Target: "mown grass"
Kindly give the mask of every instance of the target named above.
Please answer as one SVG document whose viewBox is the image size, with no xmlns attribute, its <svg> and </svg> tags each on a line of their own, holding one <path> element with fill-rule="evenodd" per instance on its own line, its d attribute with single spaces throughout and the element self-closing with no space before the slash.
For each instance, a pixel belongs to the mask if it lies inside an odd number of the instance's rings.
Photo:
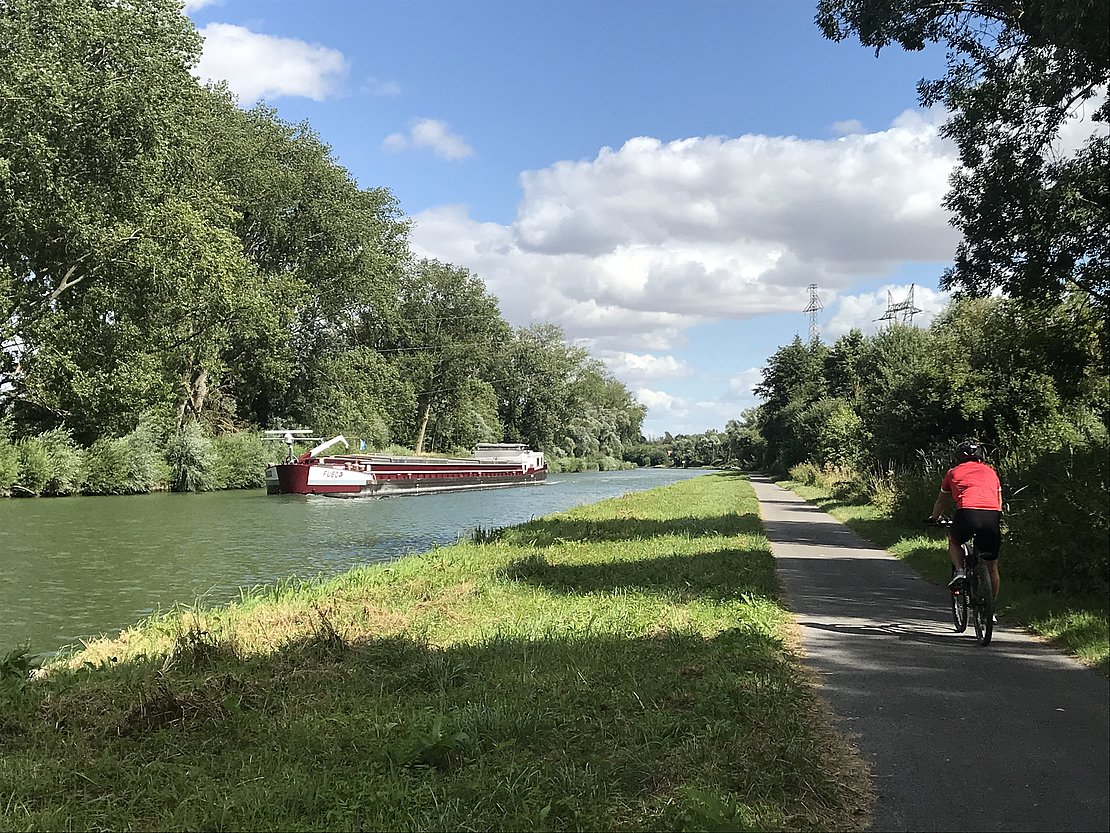
<svg viewBox="0 0 1110 833">
<path fill-rule="evenodd" d="M 1049 591 L 1006 575 L 1005 541 L 999 566 L 1003 582 L 998 601 L 998 613 L 1004 620 L 1018 624 L 1073 654 L 1084 663 L 1110 675 L 1110 600 L 1098 593 L 1086 595 Z M 950 574 L 945 533 L 922 526 L 909 527 L 896 521 L 876 506 L 855 504 L 835 499 L 826 489 L 792 481 L 779 483 L 840 520 L 864 537 L 902 559 L 928 578 L 939 584 L 947 583 Z M 924 507 L 923 518 L 931 507 Z"/>
<path fill-rule="evenodd" d="M 0 829 L 565 830 L 858 829 L 866 824 L 867 774 L 844 740 L 830 730 L 792 648 L 791 618 L 778 601 L 774 567 L 751 488 L 740 477 L 706 476 L 477 536 L 477 540 L 359 570 L 327 582 L 255 590 L 229 608 L 180 610 L 54 662 L 44 676 L 0 682 Z"/>
</svg>

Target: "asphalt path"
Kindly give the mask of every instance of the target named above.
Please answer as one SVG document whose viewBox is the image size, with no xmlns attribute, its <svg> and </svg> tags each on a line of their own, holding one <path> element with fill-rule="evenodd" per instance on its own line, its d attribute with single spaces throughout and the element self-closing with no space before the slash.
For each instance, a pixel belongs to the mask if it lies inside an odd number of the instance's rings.
<svg viewBox="0 0 1110 833">
<path fill-rule="evenodd" d="M 876 796 L 871 827 L 881 831 L 1107 831 L 1110 827 L 1110 688 L 1107 678 L 1002 620 L 989 647 L 978 646 L 971 623 L 964 634 L 955 634 L 947 606 L 947 592 L 857 535 L 831 516 L 766 479 L 752 477 L 778 570 L 801 630 L 807 665 L 816 671 L 823 693 L 845 732 L 870 764 Z M 1005 553 L 1000 565 L 1005 583 Z"/>
</svg>

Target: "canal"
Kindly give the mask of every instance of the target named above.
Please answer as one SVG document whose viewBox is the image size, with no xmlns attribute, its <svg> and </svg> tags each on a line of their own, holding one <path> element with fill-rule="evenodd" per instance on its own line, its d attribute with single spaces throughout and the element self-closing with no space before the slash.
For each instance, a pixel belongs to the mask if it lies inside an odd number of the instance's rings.
<svg viewBox="0 0 1110 833">
<path fill-rule="evenodd" d="M 261 490 L 206 493 L 48 499 L 0 500 L 0 656 L 24 643 L 35 653 L 49 653 L 103 633 L 111 634 L 155 612 L 181 604 L 217 605 L 239 597 L 240 588 L 269 584 L 294 576 L 302 579 L 332 576 L 360 565 L 386 561 L 456 541 L 474 529 L 506 526 L 607 498 L 663 485 L 704 473 L 697 469 L 640 469 L 629 471 L 551 475 L 546 485 L 451 494 L 366 500 L 268 496 Z"/>
</svg>

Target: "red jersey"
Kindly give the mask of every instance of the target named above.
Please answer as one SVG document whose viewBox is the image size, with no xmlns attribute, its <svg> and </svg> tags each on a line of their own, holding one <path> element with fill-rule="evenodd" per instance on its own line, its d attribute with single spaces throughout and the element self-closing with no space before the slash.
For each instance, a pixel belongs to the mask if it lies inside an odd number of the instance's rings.
<svg viewBox="0 0 1110 833">
<path fill-rule="evenodd" d="M 1000 482 L 994 469 L 985 463 L 974 461 L 968 461 L 959 464 L 948 471 L 942 480 L 941 491 L 952 495 L 957 509 L 977 509 L 1001 511 L 1001 491 Z"/>
</svg>

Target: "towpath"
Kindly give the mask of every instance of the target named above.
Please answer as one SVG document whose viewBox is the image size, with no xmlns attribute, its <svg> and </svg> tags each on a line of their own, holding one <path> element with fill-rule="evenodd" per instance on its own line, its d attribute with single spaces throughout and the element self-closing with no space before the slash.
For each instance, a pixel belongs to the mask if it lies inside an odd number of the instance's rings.
<svg viewBox="0 0 1110 833">
<path fill-rule="evenodd" d="M 946 605 L 946 592 L 812 505 L 764 478 L 752 477 L 778 569 L 801 630 L 807 664 L 817 673 L 823 694 L 840 720 L 840 728 L 852 739 L 870 765 L 877 797 L 871 826 L 880 831 L 1069 831 L 1110 829 L 1110 685 L 1105 677 L 1003 622 L 989 647 L 979 647 L 971 633 L 955 634 Z"/>
</svg>

